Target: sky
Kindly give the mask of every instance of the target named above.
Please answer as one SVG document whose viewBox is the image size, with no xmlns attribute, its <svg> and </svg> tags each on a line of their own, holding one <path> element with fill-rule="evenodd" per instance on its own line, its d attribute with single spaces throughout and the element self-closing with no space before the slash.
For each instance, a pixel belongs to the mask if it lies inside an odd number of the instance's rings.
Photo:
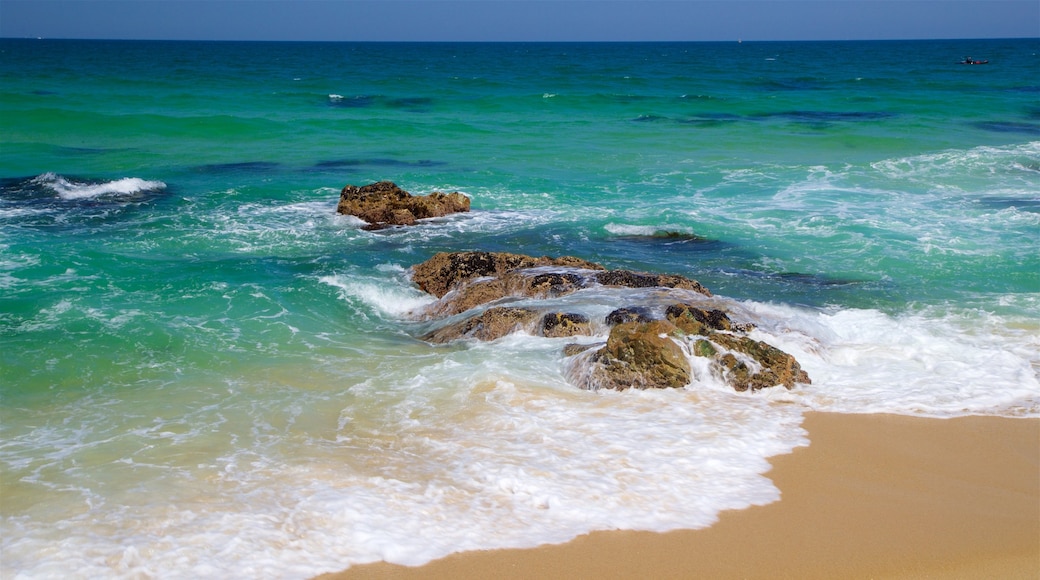
<svg viewBox="0 0 1040 580">
<path fill-rule="evenodd" d="M 0 37 L 214 40 L 408 41 L 670 41 L 911 39 L 1040 37 L 1040 0 L 58 0 L 0 0 Z"/>
</svg>

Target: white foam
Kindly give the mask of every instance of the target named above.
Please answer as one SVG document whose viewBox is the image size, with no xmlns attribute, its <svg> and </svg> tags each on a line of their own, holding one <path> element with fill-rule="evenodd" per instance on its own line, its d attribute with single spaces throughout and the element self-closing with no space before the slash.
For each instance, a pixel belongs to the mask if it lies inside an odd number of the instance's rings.
<svg viewBox="0 0 1040 580">
<path fill-rule="evenodd" d="M 890 178 L 914 181 L 936 179 L 940 182 L 947 181 L 953 175 L 977 174 L 992 179 L 994 172 L 1007 167 L 1015 167 L 1028 170 L 1020 161 L 1022 157 L 1036 159 L 1040 154 L 1040 140 L 1021 144 L 999 147 L 984 146 L 966 150 L 955 149 L 940 152 L 886 160 L 871 164 L 875 169 Z"/>
<path fill-rule="evenodd" d="M 153 398 L 145 409 L 134 401 L 68 406 L 64 422 L 47 428 L 8 429 L 0 449 L 7 470 L 38 474 L 20 485 L 58 484 L 49 497 L 48 515 L 3 520 L 5 566 L 31 578 L 72 570 L 83 577 L 137 577 L 159 571 L 174 578 L 242 576 L 302 578 L 377 559 L 414 566 L 459 550 L 536 546 L 545 542 L 560 542 L 596 529 L 666 530 L 709 526 L 721 511 L 777 501 L 780 494 L 764 474 L 768 457 L 806 443 L 797 408 L 721 391 L 590 393 L 567 387 L 553 361 L 559 345 L 543 339 L 517 337 L 489 344 L 381 361 L 366 380 L 331 396 L 286 388 L 258 389 L 270 379 L 261 376 L 245 379 L 213 404 L 190 404 L 189 397 Z M 134 411 L 111 418 L 121 403 Z M 76 487 L 60 484 L 67 476 L 81 483 Z M 339 420 L 329 421 L 328 411 L 339 411 Z M 145 499 L 162 493 L 162 503 Z M 187 460 L 167 470 L 179 456 Z M 94 507 L 81 508 L 88 496 Z"/>
<path fill-rule="evenodd" d="M 1036 321 L 1026 321 L 980 311 L 962 311 L 945 314 L 925 311 L 891 315 L 874 310 L 852 309 L 810 309 L 750 302 L 742 304 L 760 324 L 757 336 L 794 355 L 813 380 L 813 385 L 799 388 L 792 396 L 812 410 L 853 413 L 890 413 L 940 417 L 971 415 L 1040 416 L 1040 333 Z"/>
<path fill-rule="evenodd" d="M 11 208 L 7 209 L 0 209 L 0 219 L 7 219 L 20 218 L 28 216 L 47 214 L 50 210 L 46 209 L 28 208 Z"/>
<path fill-rule="evenodd" d="M 33 179 L 34 184 L 46 187 L 54 192 L 63 199 L 70 200 L 85 199 L 109 196 L 131 196 L 143 192 L 165 189 L 166 184 L 160 181 L 150 181 L 133 177 L 104 182 L 96 184 L 76 182 L 54 173 L 46 173 Z"/>
<path fill-rule="evenodd" d="M 805 409 L 841 412 L 891 412 L 936 416 L 983 414 L 1040 416 L 1036 323 L 982 312 L 916 311 L 894 316 L 873 310 L 803 308 L 714 297 L 704 301 L 729 308 L 735 320 L 757 322 L 753 335 L 795 355 L 813 379 L 812 385 L 737 394 L 708 373 L 703 359 L 692 358 L 695 380 L 685 391 L 582 392 L 566 382 L 560 340 L 517 334 L 493 342 L 433 347 L 412 341 L 337 350 L 325 359 L 309 360 L 306 371 L 281 370 L 275 379 L 267 366 L 210 390 L 171 385 L 162 396 L 70 402 L 48 425 L 32 418 L 1 426 L 0 460 L 14 482 L 48 500 L 0 522 L 6 568 L 28 577 L 48 577 L 73 569 L 83 577 L 134 578 L 156 573 L 175 578 L 243 576 L 301 579 L 378 559 L 412 566 L 462 550 L 528 547 L 563 541 L 594 530 L 627 529 L 663 531 L 712 525 L 721 511 L 778 501 L 780 493 L 766 476 L 768 458 L 808 443 L 800 421 Z M 354 273 L 318 279 L 381 317 L 398 318 L 428 299 L 408 285 L 403 266 L 386 262 L 373 277 Z M 563 307 L 589 305 L 599 314 L 621 295 L 648 291 L 596 288 L 556 299 Z M 1036 304 L 1023 296 L 1015 304 Z"/>
<path fill-rule="evenodd" d="M 319 281 L 330 286 L 337 288 L 345 300 L 356 300 L 372 308 L 387 317 L 400 317 L 411 311 L 415 310 L 432 303 L 434 299 L 429 295 L 409 287 L 389 285 L 384 280 L 359 276 L 341 275 L 320 277 Z M 403 276 L 404 270 L 399 272 Z"/>
</svg>

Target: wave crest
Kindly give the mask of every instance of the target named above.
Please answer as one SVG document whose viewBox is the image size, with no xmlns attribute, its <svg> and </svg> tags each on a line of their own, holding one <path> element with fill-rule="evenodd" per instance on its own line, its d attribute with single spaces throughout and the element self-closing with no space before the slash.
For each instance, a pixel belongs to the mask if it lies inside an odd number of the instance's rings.
<svg viewBox="0 0 1040 580">
<path fill-rule="evenodd" d="M 89 199 L 104 197 L 133 197 L 143 193 L 164 190 L 166 186 L 165 182 L 148 180 L 134 177 L 124 178 L 110 181 L 92 182 L 79 182 L 52 172 L 48 172 L 33 179 L 32 184 L 53 191 L 62 199 L 69 200 Z"/>
</svg>

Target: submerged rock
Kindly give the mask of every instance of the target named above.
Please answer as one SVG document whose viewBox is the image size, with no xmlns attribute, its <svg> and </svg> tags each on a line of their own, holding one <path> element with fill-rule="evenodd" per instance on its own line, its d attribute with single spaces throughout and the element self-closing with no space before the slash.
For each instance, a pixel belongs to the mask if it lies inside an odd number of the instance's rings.
<svg viewBox="0 0 1040 580">
<path fill-rule="evenodd" d="M 413 225 L 420 219 L 432 218 L 470 210 L 470 199 L 459 192 L 448 193 L 435 192 L 425 196 L 413 196 L 388 180 L 363 186 L 346 185 L 341 192 L 337 213 L 356 216 L 369 224 L 363 228 L 370 230 L 380 229 L 396 225 Z"/>
</svg>

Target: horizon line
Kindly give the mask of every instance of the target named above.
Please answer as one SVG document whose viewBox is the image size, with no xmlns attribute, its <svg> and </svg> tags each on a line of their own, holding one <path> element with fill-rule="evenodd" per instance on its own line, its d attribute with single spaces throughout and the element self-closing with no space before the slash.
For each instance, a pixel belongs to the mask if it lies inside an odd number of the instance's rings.
<svg viewBox="0 0 1040 580">
<path fill-rule="evenodd" d="M 217 42 L 240 43 L 341 43 L 394 44 L 420 43 L 427 44 L 624 44 L 717 43 L 805 42 L 892 42 L 1022 40 L 1040 40 L 1040 36 L 948 37 L 850 38 L 814 39 L 779 38 L 775 39 L 755 39 L 693 40 L 689 39 L 663 40 L 659 39 L 647 40 L 636 39 L 616 40 L 424 40 L 404 40 L 298 39 L 201 39 L 179 38 L 139 38 L 10 36 L 0 35 L 0 40 L 55 41 L 158 42 Z"/>
</svg>

